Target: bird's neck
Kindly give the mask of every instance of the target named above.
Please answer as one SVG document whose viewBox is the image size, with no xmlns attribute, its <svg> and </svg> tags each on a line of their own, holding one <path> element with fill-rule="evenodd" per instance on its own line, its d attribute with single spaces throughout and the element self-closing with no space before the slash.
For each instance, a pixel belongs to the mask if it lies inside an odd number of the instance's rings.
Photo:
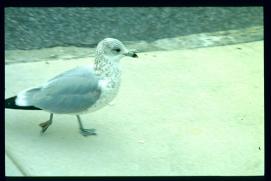
<svg viewBox="0 0 271 181">
<path fill-rule="evenodd" d="M 97 55 L 95 59 L 95 68 L 96 74 L 102 78 L 106 79 L 110 79 L 112 78 L 116 79 L 120 79 L 121 72 L 119 63 L 118 61 L 114 61 L 110 60 L 106 57 L 102 55 Z"/>
</svg>

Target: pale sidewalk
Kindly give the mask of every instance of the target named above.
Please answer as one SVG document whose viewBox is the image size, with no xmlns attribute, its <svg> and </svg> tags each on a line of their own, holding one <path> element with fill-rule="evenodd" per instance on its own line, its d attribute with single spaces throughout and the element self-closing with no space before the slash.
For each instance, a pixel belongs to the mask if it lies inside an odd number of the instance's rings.
<svg viewBox="0 0 271 181">
<path fill-rule="evenodd" d="M 98 135 L 86 138 L 79 134 L 77 122 L 75 116 L 56 115 L 53 124 L 43 137 L 39 135 L 39 123 L 48 120 L 49 114 L 42 111 L 28 111 L 6 110 L 5 128 L 6 132 L 6 176 L 22 175 L 35 176 L 90 176 L 99 175 L 103 176 L 112 175 L 264 175 L 264 119 L 263 112 L 264 108 L 263 87 L 263 41 L 256 42 L 225 46 L 185 50 L 163 51 L 140 53 L 137 60 L 126 58 L 121 61 L 123 72 L 121 89 L 113 104 L 91 114 L 87 114 L 82 116 L 85 127 L 97 129 Z M 65 70 L 79 65 L 88 63 L 90 59 L 79 59 L 70 61 L 37 62 L 5 65 L 6 97 L 12 96 L 21 90 L 41 83 Z"/>
</svg>

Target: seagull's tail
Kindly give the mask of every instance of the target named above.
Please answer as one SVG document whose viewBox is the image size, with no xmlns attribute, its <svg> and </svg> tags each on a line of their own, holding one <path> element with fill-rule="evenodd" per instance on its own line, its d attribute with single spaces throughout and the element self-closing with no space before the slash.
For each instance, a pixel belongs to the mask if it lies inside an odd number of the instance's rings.
<svg viewBox="0 0 271 181">
<path fill-rule="evenodd" d="M 10 109 L 15 109 L 30 110 L 40 110 L 42 109 L 32 106 L 20 106 L 16 105 L 15 101 L 17 97 L 18 96 L 13 96 L 15 97 L 12 97 L 5 99 L 5 108 Z"/>
</svg>

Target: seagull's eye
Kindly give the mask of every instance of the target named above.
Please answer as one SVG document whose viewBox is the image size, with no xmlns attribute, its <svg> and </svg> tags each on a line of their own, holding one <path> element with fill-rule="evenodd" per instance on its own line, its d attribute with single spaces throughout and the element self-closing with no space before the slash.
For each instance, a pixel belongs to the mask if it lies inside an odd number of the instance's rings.
<svg viewBox="0 0 271 181">
<path fill-rule="evenodd" d="M 119 48 L 112 49 L 116 52 L 120 52 L 122 50 L 120 48 Z"/>
</svg>

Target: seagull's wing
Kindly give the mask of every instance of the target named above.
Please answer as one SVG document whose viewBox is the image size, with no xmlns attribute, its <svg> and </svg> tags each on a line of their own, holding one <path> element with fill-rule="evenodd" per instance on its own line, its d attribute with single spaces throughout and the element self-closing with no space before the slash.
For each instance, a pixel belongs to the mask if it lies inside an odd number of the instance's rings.
<svg viewBox="0 0 271 181">
<path fill-rule="evenodd" d="M 57 76 L 50 80 L 42 86 L 26 90 L 22 92 L 17 95 L 16 103 L 17 105 L 34 106 L 48 111 L 54 113 L 75 113 L 83 111 L 92 106 L 99 98 L 101 93 L 101 89 L 98 84 L 99 80 L 92 69 L 89 67 L 79 67 L 74 69 L 67 71 Z"/>
</svg>

